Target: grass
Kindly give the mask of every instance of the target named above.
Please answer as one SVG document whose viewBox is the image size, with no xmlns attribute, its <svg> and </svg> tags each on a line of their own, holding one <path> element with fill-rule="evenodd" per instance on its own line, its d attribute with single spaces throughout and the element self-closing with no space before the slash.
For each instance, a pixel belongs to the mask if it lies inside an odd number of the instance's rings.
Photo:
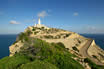
<svg viewBox="0 0 104 69">
<path fill-rule="evenodd" d="M 25 56 L 14 56 L 12 57 L 6 57 L 0 60 L 0 69 L 17 69 L 20 65 L 30 62 L 30 60 Z"/>
<path fill-rule="evenodd" d="M 19 52 L 12 57 L 6 57 L 0 60 L 0 69 L 35 69 L 33 68 L 38 69 L 84 69 L 82 65 L 73 59 L 74 58 L 71 58 L 75 56 L 73 55 L 67 50 L 66 49 L 64 45 L 65 44 L 59 43 L 49 43 L 45 41 L 35 38 L 31 38 L 29 37 L 24 33 L 22 33 L 19 38 L 22 40 L 27 40 L 24 38 L 29 38 L 27 39 L 29 40 L 24 42 L 24 46 L 21 48 L 20 52 Z"/>
<path fill-rule="evenodd" d="M 34 50 L 29 50 L 29 47 L 26 52 L 26 50 L 25 50 L 20 53 L 25 54 L 23 53 L 24 51 L 26 56 L 27 55 L 30 57 L 34 60 L 34 58 L 39 60 L 42 61 L 46 61 L 54 65 L 60 69 L 70 69 L 68 68 L 73 69 L 78 69 L 76 68 L 80 69 L 84 69 L 83 68 L 78 62 L 71 58 L 73 55 L 66 50 L 65 46 L 61 43 L 56 43 L 58 44 L 53 43 L 51 44 L 39 39 L 34 39 L 34 46 L 33 44 Z M 32 54 L 30 55 L 27 54 Z"/>
<path fill-rule="evenodd" d="M 34 68 L 37 69 L 58 69 L 56 66 L 50 63 L 45 61 L 36 60 L 34 61 L 23 65 L 18 69 L 31 69 L 29 68 L 34 69 Z"/>
</svg>

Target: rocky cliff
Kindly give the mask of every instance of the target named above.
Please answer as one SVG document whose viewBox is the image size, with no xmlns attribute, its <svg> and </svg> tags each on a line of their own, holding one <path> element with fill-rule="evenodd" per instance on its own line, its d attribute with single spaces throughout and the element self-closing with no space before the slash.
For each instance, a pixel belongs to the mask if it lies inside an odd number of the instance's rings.
<svg viewBox="0 0 104 69">
<path fill-rule="evenodd" d="M 91 40 L 93 39 L 86 38 L 74 32 L 64 30 L 60 29 L 52 28 L 44 28 L 44 26 L 40 27 L 37 27 L 31 26 L 27 28 L 27 30 L 26 28 L 24 32 L 18 35 L 16 42 L 12 44 L 9 48 L 10 52 L 10 56 L 12 56 L 16 54 L 17 53 L 21 52 L 21 49 L 25 46 L 32 46 L 34 44 L 32 40 L 34 39 L 32 38 L 37 38 L 45 41 L 51 43 L 58 43 L 60 42 L 64 44 L 66 49 L 73 54 L 77 56 L 81 59 L 85 58 L 89 58 L 90 59 L 90 56 L 92 61 L 94 61 L 95 63 L 94 59 L 95 61 L 95 58 L 97 63 L 99 61 L 101 64 L 102 66 L 104 62 L 104 51 L 101 49 L 100 49 L 98 45 L 97 46 L 94 40 L 92 42 Z M 80 51 L 82 50 L 84 46 L 88 46 L 89 47 L 85 49 L 85 51 L 89 57 L 85 56 L 82 56 L 86 54 L 80 54 L 79 50 Z M 25 42 L 29 40 L 30 40 L 31 40 L 30 44 Z M 90 45 L 87 45 L 87 41 L 88 42 L 91 41 Z M 83 65 L 83 64 L 80 60 L 80 63 L 84 66 L 85 64 Z M 28 38 L 29 36 L 29 39 Z"/>
</svg>

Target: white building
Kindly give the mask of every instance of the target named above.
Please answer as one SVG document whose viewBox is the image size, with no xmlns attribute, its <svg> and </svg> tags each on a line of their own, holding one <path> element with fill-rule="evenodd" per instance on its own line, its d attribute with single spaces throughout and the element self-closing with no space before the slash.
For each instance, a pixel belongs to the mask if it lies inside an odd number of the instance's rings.
<svg viewBox="0 0 104 69">
<path fill-rule="evenodd" d="M 41 23 L 40 16 L 38 19 L 38 24 L 36 24 L 36 22 L 34 27 L 38 27 L 39 28 L 44 27 L 46 29 L 50 29 L 48 27 L 42 24 Z"/>
</svg>

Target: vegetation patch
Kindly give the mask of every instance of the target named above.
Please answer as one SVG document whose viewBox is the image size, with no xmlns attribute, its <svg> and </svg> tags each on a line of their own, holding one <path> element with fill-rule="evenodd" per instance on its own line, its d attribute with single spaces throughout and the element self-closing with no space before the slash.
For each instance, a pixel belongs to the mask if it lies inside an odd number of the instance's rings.
<svg viewBox="0 0 104 69">
<path fill-rule="evenodd" d="M 23 65 L 18 69 L 31 69 L 29 68 L 34 69 L 34 68 L 37 69 L 60 69 L 58 68 L 54 65 L 50 63 L 45 61 L 36 60 L 34 61 Z"/>
<path fill-rule="evenodd" d="M 22 56 L 17 55 L 19 56 L 7 57 L 6 57 L 0 60 L 0 69 L 16 69 L 23 64 L 30 62 L 29 58 L 25 56 L 21 55 Z"/>
<path fill-rule="evenodd" d="M 36 31 L 36 29 L 37 28 L 33 27 L 32 31 Z"/>
<path fill-rule="evenodd" d="M 92 69 L 104 69 L 104 66 L 97 65 L 88 58 L 86 58 L 85 57 L 84 62 L 88 63 L 91 68 Z"/>
<path fill-rule="evenodd" d="M 0 60 L 0 69 L 35 69 L 33 68 L 38 69 L 84 69 L 82 65 L 73 59 L 74 58 L 71 58 L 75 56 L 73 55 L 67 50 L 66 49 L 64 45 L 65 44 L 59 43 L 49 43 L 39 39 L 35 38 L 31 38 L 29 37 L 27 42 L 24 42 L 24 46 L 20 49 L 21 51 L 17 53 L 12 57 L 7 57 Z M 26 35 L 24 33 L 20 36 L 23 36 L 20 38 L 25 39 L 23 38 L 24 36 L 22 35 Z"/>
<path fill-rule="evenodd" d="M 72 49 L 78 52 L 80 51 L 76 48 L 78 47 L 73 46 L 75 47 L 72 47 Z"/>
<path fill-rule="evenodd" d="M 53 36 L 51 35 L 45 35 L 44 38 L 51 39 L 53 39 Z"/>
</svg>

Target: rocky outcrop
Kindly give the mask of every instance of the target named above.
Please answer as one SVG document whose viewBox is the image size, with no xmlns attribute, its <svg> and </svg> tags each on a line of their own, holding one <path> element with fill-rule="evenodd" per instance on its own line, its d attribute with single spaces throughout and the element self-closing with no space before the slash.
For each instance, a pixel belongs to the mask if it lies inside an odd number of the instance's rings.
<svg viewBox="0 0 104 69">
<path fill-rule="evenodd" d="M 46 28 L 46 26 L 42 25 L 42 27 L 39 26 L 39 27 L 34 26 L 30 26 L 23 32 L 24 34 L 22 37 L 26 35 L 28 35 L 28 37 L 34 38 L 38 38 L 46 41 L 47 42 L 52 43 L 56 43 L 60 42 L 64 44 L 67 50 L 68 49 L 70 52 L 71 50 L 76 52 L 73 54 L 77 54 L 76 53 L 78 54 L 76 55 L 81 57 L 79 52 L 83 47 L 88 42 L 89 38 L 86 38 L 74 32 L 64 30 L 60 29 L 52 28 Z M 89 56 L 90 56 L 95 59 L 95 58 L 103 63 L 104 61 L 104 51 L 97 46 L 94 40 L 93 40 L 91 44 L 86 52 L 88 52 Z M 21 47 L 24 46 L 24 42 L 22 40 L 18 40 L 16 43 L 12 44 L 9 48 L 10 52 L 10 56 L 12 56 L 16 53 L 20 51 Z M 25 39 L 26 40 L 28 40 L 26 36 Z"/>
<path fill-rule="evenodd" d="M 93 40 L 90 47 L 88 49 L 88 54 L 92 57 L 99 60 L 100 62 L 104 63 L 104 52 L 97 44 L 96 46 L 95 40 Z"/>
<path fill-rule="evenodd" d="M 10 56 L 12 56 L 18 52 L 20 51 L 20 49 L 23 45 L 24 44 L 20 41 L 17 42 L 13 44 L 9 47 L 10 52 Z"/>
</svg>

